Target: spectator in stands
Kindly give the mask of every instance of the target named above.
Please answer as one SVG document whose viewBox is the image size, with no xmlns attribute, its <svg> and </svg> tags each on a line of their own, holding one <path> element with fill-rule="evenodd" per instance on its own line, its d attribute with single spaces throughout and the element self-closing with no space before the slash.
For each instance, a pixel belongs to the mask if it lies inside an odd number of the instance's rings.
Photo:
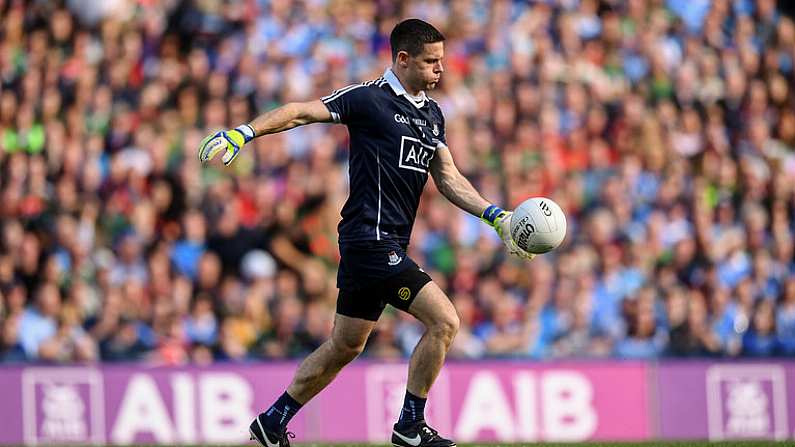
<svg viewBox="0 0 795 447">
<path fill-rule="evenodd" d="M 56 336 L 58 329 L 58 315 L 61 310 L 61 297 L 57 287 L 52 284 L 46 284 L 39 287 L 36 292 L 35 305 L 29 306 L 22 312 L 18 326 L 17 339 L 27 358 L 36 359 L 42 356 L 41 348 L 43 343 L 49 339 Z M 45 359 L 53 357 L 44 356 Z"/>
<path fill-rule="evenodd" d="M 667 335 L 657 327 L 655 311 L 656 291 L 650 287 L 644 287 L 638 291 L 636 296 L 627 299 L 624 303 L 624 310 L 625 318 L 628 322 L 627 329 L 627 336 L 615 344 L 615 355 L 620 358 L 635 359 L 652 359 L 660 356 L 664 351 L 667 340 Z"/>
<path fill-rule="evenodd" d="M 750 328 L 743 337 L 742 346 L 742 354 L 755 357 L 770 357 L 779 353 L 778 341 L 776 337 L 775 319 L 774 312 L 774 302 L 769 299 L 762 299 L 757 301 Z"/>
<path fill-rule="evenodd" d="M 776 315 L 775 325 L 778 341 L 781 346 L 782 353 L 787 356 L 795 355 L 795 277 L 790 276 L 786 279 Z"/>
</svg>

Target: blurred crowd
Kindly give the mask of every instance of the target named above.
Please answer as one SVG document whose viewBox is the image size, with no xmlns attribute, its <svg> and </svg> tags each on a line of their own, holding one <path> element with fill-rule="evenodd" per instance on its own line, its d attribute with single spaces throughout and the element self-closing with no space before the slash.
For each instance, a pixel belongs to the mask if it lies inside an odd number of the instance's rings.
<svg viewBox="0 0 795 447">
<path fill-rule="evenodd" d="M 254 140 L 230 168 L 200 166 L 195 152 L 202 137 L 211 130 L 239 125 L 283 103 L 316 99 L 348 84 L 377 78 L 390 63 L 389 32 L 404 17 L 423 17 L 446 34 L 445 72 L 440 88 L 430 93 L 446 113 L 447 139 L 459 168 L 486 198 L 509 209 L 532 195 L 556 199 L 568 215 L 569 235 L 561 248 L 527 263 L 509 258 L 493 230 L 445 201 L 430 180 L 421 204 L 409 252 L 450 296 L 460 314 L 461 328 L 450 353 L 453 358 L 520 357 L 543 359 L 574 357 L 653 358 L 665 357 L 795 356 L 795 92 L 795 24 L 769 0 L 556 0 L 538 1 L 168 0 L 0 0 L 0 360 L 7 362 L 141 361 L 163 365 L 290 358 L 307 355 L 330 335 L 335 307 L 336 227 L 347 192 L 347 132 L 344 126 L 313 125 Z M 372 358 L 406 358 L 424 330 L 412 317 L 388 308 L 363 354 Z"/>
</svg>

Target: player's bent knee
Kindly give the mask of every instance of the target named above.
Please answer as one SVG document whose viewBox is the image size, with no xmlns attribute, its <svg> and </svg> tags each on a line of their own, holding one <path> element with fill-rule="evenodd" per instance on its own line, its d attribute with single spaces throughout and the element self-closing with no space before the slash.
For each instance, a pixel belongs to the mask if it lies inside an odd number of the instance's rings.
<svg viewBox="0 0 795 447">
<path fill-rule="evenodd" d="M 458 331 L 460 326 L 460 321 L 456 313 L 451 314 L 453 315 L 445 315 L 445 317 L 438 320 L 429 329 L 436 335 L 441 338 L 447 343 L 451 343 Z"/>
<path fill-rule="evenodd" d="M 335 357 L 339 362 L 347 363 L 356 358 L 364 349 L 365 344 L 363 343 L 354 342 L 343 340 L 339 340 L 332 338 L 331 341 L 331 346 Z"/>
<path fill-rule="evenodd" d="M 460 327 L 460 321 L 458 315 L 454 313 L 445 323 L 445 328 L 446 334 L 450 336 L 450 339 L 454 338 L 458 331 Z"/>
<path fill-rule="evenodd" d="M 453 316 L 451 323 L 452 333 L 454 337 L 458 332 L 460 328 L 460 321 L 459 317 L 457 313 L 454 313 Z"/>
</svg>

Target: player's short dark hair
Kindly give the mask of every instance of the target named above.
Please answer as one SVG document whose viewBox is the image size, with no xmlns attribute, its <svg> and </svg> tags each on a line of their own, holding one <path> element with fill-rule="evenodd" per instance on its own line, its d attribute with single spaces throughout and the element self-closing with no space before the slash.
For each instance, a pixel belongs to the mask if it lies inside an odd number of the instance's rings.
<svg viewBox="0 0 795 447">
<path fill-rule="evenodd" d="M 422 52 L 425 44 L 440 42 L 445 40 L 444 35 L 433 26 L 425 21 L 418 19 L 408 19 L 397 24 L 390 34 L 390 42 L 393 61 L 396 60 L 397 54 L 401 51 L 405 51 L 411 56 L 417 56 Z"/>
</svg>

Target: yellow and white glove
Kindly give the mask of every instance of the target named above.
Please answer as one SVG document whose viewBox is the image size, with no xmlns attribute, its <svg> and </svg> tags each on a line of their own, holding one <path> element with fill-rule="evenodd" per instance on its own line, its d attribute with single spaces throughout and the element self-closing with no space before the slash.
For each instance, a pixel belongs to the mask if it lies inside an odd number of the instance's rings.
<svg viewBox="0 0 795 447">
<path fill-rule="evenodd" d="M 484 210 L 481 216 L 481 220 L 493 227 L 507 248 L 510 254 L 523 259 L 532 260 L 536 255 L 528 252 L 522 249 L 516 244 L 511 235 L 510 226 L 511 217 L 513 213 L 512 211 L 506 211 L 494 205 L 491 205 Z"/>
<path fill-rule="evenodd" d="M 243 146 L 254 138 L 255 134 L 253 128 L 247 124 L 243 124 L 234 129 L 216 132 L 205 137 L 202 141 L 198 151 L 198 155 L 200 162 L 205 163 L 213 158 L 221 151 L 225 151 L 221 161 L 226 165 L 229 165 L 239 153 Z"/>
</svg>

